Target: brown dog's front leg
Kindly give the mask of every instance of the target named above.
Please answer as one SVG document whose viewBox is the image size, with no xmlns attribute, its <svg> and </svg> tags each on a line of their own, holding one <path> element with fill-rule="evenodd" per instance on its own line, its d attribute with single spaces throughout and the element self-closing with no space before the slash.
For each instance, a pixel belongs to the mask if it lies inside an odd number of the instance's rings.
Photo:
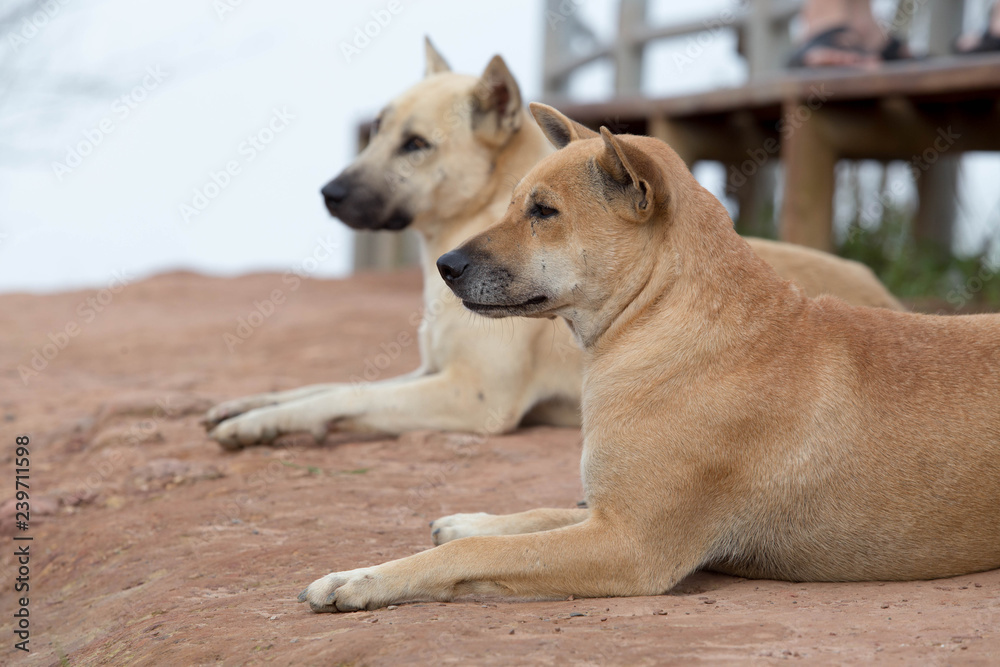
<svg viewBox="0 0 1000 667">
<path fill-rule="evenodd" d="M 457 540 L 415 555 L 376 566 L 329 574 L 313 583 L 298 596 L 317 612 L 340 612 L 379 608 L 390 604 L 418 600 L 446 601 L 463 594 L 489 594 L 528 598 L 562 598 L 572 595 L 583 597 L 625 596 L 660 594 L 668 590 L 700 564 L 705 552 L 688 542 L 664 554 L 643 545 L 652 543 L 625 526 L 614 526 L 607 518 L 592 516 L 581 523 L 552 531 L 510 536 L 471 537 Z"/>
</svg>

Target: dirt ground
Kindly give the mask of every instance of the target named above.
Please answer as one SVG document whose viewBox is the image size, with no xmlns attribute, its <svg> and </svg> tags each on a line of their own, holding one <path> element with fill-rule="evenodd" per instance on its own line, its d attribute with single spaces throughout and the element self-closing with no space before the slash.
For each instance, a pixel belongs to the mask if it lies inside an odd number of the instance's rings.
<svg viewBox="0 0 1000 667">
<path fill-rule="evenodd" d="M 0 412 L 3 436 L 0 502 L 0 664 L 417 664 L 643 664 L 805 661 L 844 664 L 1000 664 L 1000 570 L 936 582 L 811 584 L 747 580 L 700 572 L 668 596 L 533 602 L 468 597 L 450 604 L 426 603 L 345 615 L 315 615 L 294 598 L 313 578 L 412 554 L 431 546 L 427 521 L 458 511 L 514 512 L 541 506 L 572 506 L 582 495 L 578 474 L 580 433 L 572 429 L 537 428 L 497 438 L 420 431 L 396 439 L 332 436 L 320 445 L 295 437 L 277 446 L 226 452 L 205 436 L 197 419 L 215 401 L 244 394 L 363 375 L 368 363 L 381 364 L 384 378 L 417 366 L 417 345 L 401 346 L 395 358 L 377 356 L 404 331 L 420 306 L 419 277 L 413 273 L 362 276 L 343 281 L 306 281 L 297 289 L 278 273 L 222 280 L 178 272 L 131 284 L 116 293 L 91 291 L 45 296 L 0 296 Z M 15 650 L 13 614 L 16 610 L 14 545 L 30 544 L 30 655 Z M 13 520 L 15 436 L 30 436 L 31 528 L 19 532 Z M 24 381 L 18 366 L 30 367 L 35 349 L 46 367 Z M 12 542 L 13 534 L 33 536 L 32 542 Z M 281 289 L 280 303 L 265 304 Z"/>
</svg>

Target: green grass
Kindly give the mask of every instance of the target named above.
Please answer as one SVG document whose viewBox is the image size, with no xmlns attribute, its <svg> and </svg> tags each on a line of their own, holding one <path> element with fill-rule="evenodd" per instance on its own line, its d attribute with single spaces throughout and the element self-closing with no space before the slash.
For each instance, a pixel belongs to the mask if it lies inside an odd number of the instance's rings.
<svg viewBox="0 0 1000 667">
<path fill-rule="evenodd" d="M 952 254 L 950 250 L 939 245 L 919 242 L 913 237 L 909 218 L 900 210 L 887 207 L 878 226 L 868 227 L 852 224 L 845 240 L 837 250 L 839 255 L 867 264 L 894 294 L 904 299 L 943 299 L 956 308 L 1000 308 L 1000 266 L 995 262 L 994 244 L 989 242 L 976 254 L 963 257 Z"/>
</svg>

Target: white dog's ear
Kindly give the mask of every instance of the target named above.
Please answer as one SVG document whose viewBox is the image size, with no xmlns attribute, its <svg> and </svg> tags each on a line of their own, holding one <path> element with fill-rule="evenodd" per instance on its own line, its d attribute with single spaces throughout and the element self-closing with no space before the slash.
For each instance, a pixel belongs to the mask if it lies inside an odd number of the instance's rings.
<svg viewBox="0 0 1000 667">
<path fill-rule="evenodd" d="M 425 78 L 437 73 L 450 72 L 451 70 L 448 64 L 441 54 L 436 49 L 428 36 L 425 36 L 425 58 L 426 62 L 425 69 Z"/>
<path fill-rule="evenodd" d="M 474 99 L 473 129 L 477 136 L 487 143 L 498 146 L 503 144 L 520 128 L 522 102 L 518 85 L 508 69 L 502 58 L 498 55 L 491 60 L 476 86 L 473 93 Z"/>
<path fill-rule="evenodd" d="M 624 213 L 638 222 L 644 222 L 652 216 L 656 203 L 665 203 L 670 200 L 661 170 L 652 157 L 646 154 L 641 148 L 614 136 L 606 127 L 602 126 L 599 131 L 604 141 L 603 149 L 596 158 L 597 164 L 617 186 L 610 189 L 612 199 L 617 200 L 623 194 L 625 199 Z"/>
<path fill-rule="evenodd" d="M 552 107 L 544 104 L 534 102 L 529 104 L 530 111 L 542 131 L 551 143 L 558 149 L 562 148 L 574 141 L 599 137 L 598 133 L 571 119 Z"/>
</svg>

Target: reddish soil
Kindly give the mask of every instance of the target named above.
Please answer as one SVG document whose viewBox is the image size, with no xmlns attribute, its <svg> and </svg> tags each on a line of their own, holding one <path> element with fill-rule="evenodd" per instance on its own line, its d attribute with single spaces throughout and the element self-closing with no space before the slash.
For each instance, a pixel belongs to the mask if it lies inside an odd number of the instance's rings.
<svg viewBox="0 0 1000 667">
<path fill-rule="evenodd" d="M 320 445 L 298 439 L 228 454 L 206 437 L 197 421 L 204 408 L 227 397 L 321 381 L 347 380 L 380 353 L 379 344 L 396 340 L 420 305 L 418 276 L 407 273 L 307 282 L 295 291 L 276 274 L 220 279 L 173 273 L 129 285 L 91 317 L 85 300 L 96 292 L 0 297 L 0 423 L 3 427 L 0 527 L 0 664 L 372 664 L 645 664 L 804 660 L 823 663 L 1000 664 L 1000 570 L 941 581 L 904 583 L 810 584 L 748 580 L 703 573 L 691 577 L 671 595 L 639 598 L 528 602 L 473 598 L 342 615 L 313 615 L 294 596 L 320 575 L 413 554 L 430 546 L 428 520 L 459 511 L 513 512 L 540 506 L 572 506 L 582 495 L 577 471 L 581 436 L 577 430 L 540 428 L 482 440 L 466 435 L 420 432 L 394 439 L 332 436 Z M 30 535 L 30 655 L 14 650 L 14 534 Z M 13 525 L 14 441 L 19 433 L 30 436 L 31 520 L 26 534 Z M 223 337 L 277 288 L 285 301 L 231 353 Z M 38 375 L 23 383 L 17 368 L 73 321 L 81 329 Z M 383 373 L 389 377 L 417 366 L 417 346 L 411 345 Z"/>
</svg>

